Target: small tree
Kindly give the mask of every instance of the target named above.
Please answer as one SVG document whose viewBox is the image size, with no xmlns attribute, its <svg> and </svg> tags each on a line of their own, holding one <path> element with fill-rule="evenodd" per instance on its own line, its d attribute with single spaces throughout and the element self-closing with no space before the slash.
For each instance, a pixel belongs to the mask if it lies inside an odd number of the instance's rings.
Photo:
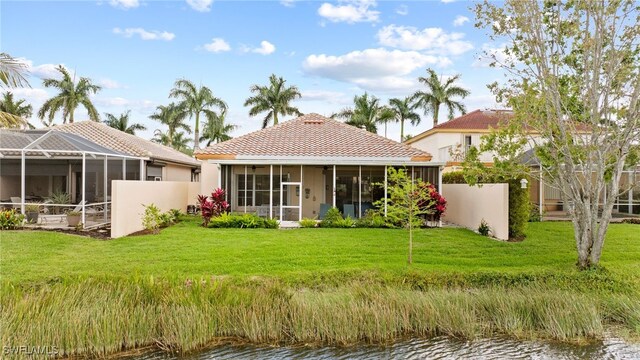
<svg viewBox="0 0 640 360">
<path fill-rule="evenodd" d="M 387 185 L 388 198 L 379 200 L 374 204 L 380 208 L 384 208 L 386 201 L 387 215 L 388 221 L 392 223 L 403 227 L 409 229 L 409 246 L 408 263 L 412 265 L 413 228 L 420 227 L 423 223 L 422 215 L 434 214 L 435 200 L 430 196 L 429 184 L 419 179 L 414 179 L 412 175 L 408 174 L 406 169 L 396 169 L 390 166 L 388 169 L 388 187 Z"/>
<path fill-rule="evenodd" d="M 202 226 L 207 227 L 209 223 L 211 218 L 219 216 L 223 213 L 228 211 L 229 205 L 225 198 L 225 191 L 220 188 L 214 190 L 210 197 L 203 195 L 198 195 L 198 201 L 200 208 L 201 214 L 203 221 Z"/>
</svg>

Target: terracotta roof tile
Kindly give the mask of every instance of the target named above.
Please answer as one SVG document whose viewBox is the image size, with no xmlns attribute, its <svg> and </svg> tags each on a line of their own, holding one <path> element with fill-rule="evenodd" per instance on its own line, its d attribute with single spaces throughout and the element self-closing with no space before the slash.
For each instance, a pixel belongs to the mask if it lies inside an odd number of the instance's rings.
<svg viewBox="0 0 640 360">
<path fill-rule="evenodd" d="M 110 127 L 102 123 L 91 121 L 83 121 L 70 124 L 57 125 L 54 129 L 55 130 L 78 135 L 107 148 L 129 155 L 139 157 L 145 157 L 177 163 L 193 166 L 199 166 L 201 162 L 174 149 L 121 131 Z"/>
<path fill-rule="evenodd" d="M 278 124 L 278 125 L 257 131 L 196 151 L 196 157 L 206 158 L 205 155 L 257 157 L 268 156 L 286 157 L 351 158 L 396 158 L 400 159 L 415 158 L 430 159 L 431 155 L 425 152 L 369 132 L 317 114 L 308 114 L 298 118 Z"/>
</svg>

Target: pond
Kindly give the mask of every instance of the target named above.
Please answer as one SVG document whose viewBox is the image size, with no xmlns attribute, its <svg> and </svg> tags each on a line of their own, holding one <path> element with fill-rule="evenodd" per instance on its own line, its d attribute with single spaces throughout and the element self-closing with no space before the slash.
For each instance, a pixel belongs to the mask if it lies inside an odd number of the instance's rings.
<svg viewBox="0 0 640 360">
<path fill-rule="evenodd" d="M 413 339 L 386 346 L 324 347 L 315 348 L 303 347 L 264 347 L 249 345 L 225 345 L 182 356 L 156 351 L 125 358 L 132 360 L 155 360 L 178 359 L 182 360 L 211 359 L 364 359 L 520 359 L 634 359 L 640 359 L 640 344 L 631 344 L 615 339 L 608 339 L 602 342 L 583 345 L 576 345 L 563 343 L 490 339 L 471 341 L 464 341 L 443 337 L 428 339 Z"/>
</svg>

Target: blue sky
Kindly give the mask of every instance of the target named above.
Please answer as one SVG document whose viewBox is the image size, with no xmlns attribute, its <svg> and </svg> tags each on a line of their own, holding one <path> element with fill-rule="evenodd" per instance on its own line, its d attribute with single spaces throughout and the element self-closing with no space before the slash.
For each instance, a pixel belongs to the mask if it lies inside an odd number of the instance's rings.
<svg viewBox="0 0 640 360">
<path fill-rule="evenodd" d="M 470 2 L 348 0 L 335 2 L 313 1 L 220 1 L 200 0 L 174 1 L 114 0 L 91 1 L 4 1 L 0 3 L 0 50 L 27 61 L 31 70 L 31 89 L 16 89 L 14 93 L 33 104 L 35 113 L 45 99 L 55 94 L 54 90 L 42 88 L 41 79 L 55 75 L 54 67 L 61 63 L 79 76 L 89 77 L 104 88 L 93 99 L 101 115 L 107 112 L 117 114 L 131 109 L 133 121 L 146 124 L 149 130 L 138 134 L 148 139 L 159 125 L 147 118 L 158 105 L 169 103 L 168 94 L 176 78 L 185 78 L 209 87 L 230 106 L 228 121 L 240 126 L 235 136 L 261 128 L 262 117 L 251 118 L 243 105 L 252 84 L 266 84 L 268 76 L 273 73 L 284 77 L 289 84 L 298 86 L 304 96 L 295 103 L 303 113 L 316 112 L 327 116 L 351 104 L 353 97 L 366 91 L 383 99 L 407 96 L 420 87 L 416 77 L 424 75 L 428 66 L 444 76 L 462 74 L 461 84 L 472 92 L 464 102 L 469 110 L 497 107 L 485 84 L 501 79 L 500 72 L 486 66 L 487 62 L 479 59 L 484 51 L 500 52 L 498 44 L 489 43 L 485 30 L 474 28 Z M 431 118 L 424 115 L 422 123 L 416 127 L 408 126 L 407 133 L 416 134 L 431 127 Z M 399 125 L 389 125 L 388 136 L 397 140 L 399 136 Z M 85 110 L 76 111 L 76 120 L 88 118 Z M 33 118 L 32 123 L 39 126 L 41 121 Z"/>
</svg>

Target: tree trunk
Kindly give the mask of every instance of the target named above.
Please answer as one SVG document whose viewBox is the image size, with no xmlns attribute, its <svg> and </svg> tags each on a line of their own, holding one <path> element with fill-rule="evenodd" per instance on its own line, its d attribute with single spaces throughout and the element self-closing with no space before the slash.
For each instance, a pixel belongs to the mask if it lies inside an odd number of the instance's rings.
<svg viewBox="0 0 640 360">
<path fill-rule="evenodd" d="M 401 134 L 400 142 L 403 142 L 404 140 L 404 119 L 401 119 L 400 122 L 401 130 L 400 128 L 401 133 L 400 136 Z"/>
<path fill-rule="evenodd" d="M 74 121 L 74 111 L 72 111 L 68 114 L 70 114 L 69 119 L 69 123 L 73 123 Z"/>
<path fill-rule="evenodd" d="M 194 151 L 200 148 L 199 143 L 199 113 L 196 113 L 195 120 L 194 139 Z"/>
<path fill-rule="evenodd" d="M 273 124 L 274 126 L 278 124 L 278 117 L 277 112 L 274 111 L 273 118 Z"/>
<path fill-rule="evenodd" d="M 409 206 L 409 245 L 408 264 L 411 265 L 412 263 L 412 239 L 413 241 L 412 234 L 413 236 L 412 229 L 412 206 L 414 205 L 410 203 Z"/>
<path fill-rule="evenodd" d="M 438 122 L 439 112 L 439 105 L 435 106 L 437 107 L 434 107 L 433 125 L 433 127 L 437 126 Z"/>
</svg>

